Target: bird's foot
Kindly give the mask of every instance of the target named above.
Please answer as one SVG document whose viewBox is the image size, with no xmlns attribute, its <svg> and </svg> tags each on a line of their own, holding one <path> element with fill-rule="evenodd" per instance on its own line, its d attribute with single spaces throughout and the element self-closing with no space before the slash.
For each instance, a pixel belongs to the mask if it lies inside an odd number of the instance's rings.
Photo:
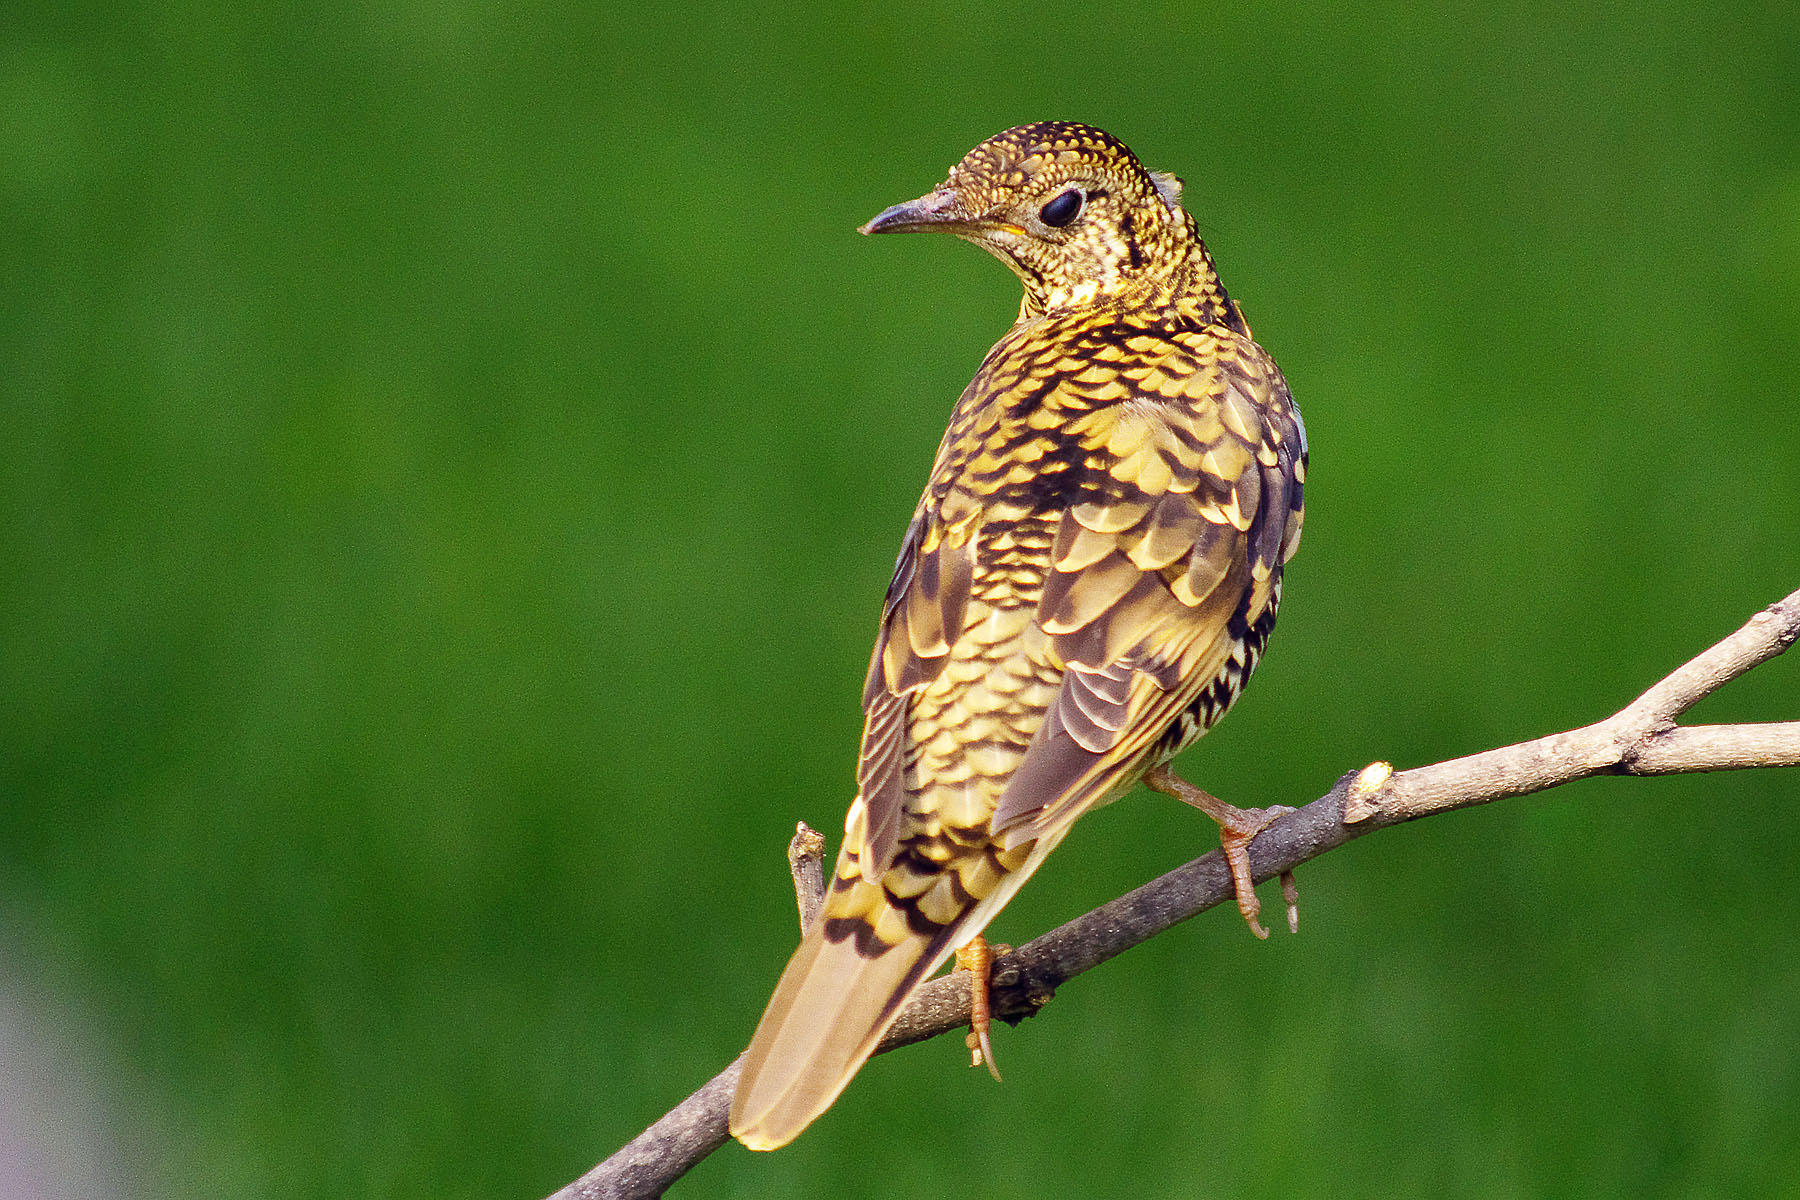
<svg viewBox="0 0 1800 1200">
<path fill-rule="evenodd" d="M 1247 848 L 1257 835 L 1280 817 L 1296 810 L 1288 806 L 1278 805 L 1254 809 L 1240 809 L 1225 802 L 1175 775 L 1166 765 L 1152 769 L 1143 777 L 1146 785 L 1201 810 L 1219 824 L 1222 851 L 1231 876 L 1239 910 L 1255 937 L 1266 939 L 1269 933 L 1259 921 L 1260 903 L 1254 891 Z M 1297 885 L 1291 871 L 1283 871 L 1280 878 L 1290 931 L 1298 933 Z"/>
<path fill-rule="evenodd" d="M 1221 821 L 1221 846 L 1231 873 L 1239 910 L 1255 937 L 1266 939 L 1269 933 L 1260 922 L 1260 902 L 1254 891 L 1247 848 L 1257 834 L 1280 817 L 1296 810 L 1288 806 L 1277 805 L 1258 809 L 1230 809 L 1235 816 L 1231 822 Z M 1279 874 L 1290 932 L 1298 933 L 1297 883 L 1291 870 Z"/>
<path fill-rule="evenodd" d="M 971 978 L 971 1029 L 966 1041 L 971 1053 L 971 1067 L 985 1063 L 989 1072 L 996 1081 L 1002 1080 L 993 1056 L 989 1034 L 991 1019 L 990 983 L 993 958 L 993 950 L 983 935 L 977 934 L 971 941 L 954 951 L 957 967 L 969 971 Z"/>
</svg>

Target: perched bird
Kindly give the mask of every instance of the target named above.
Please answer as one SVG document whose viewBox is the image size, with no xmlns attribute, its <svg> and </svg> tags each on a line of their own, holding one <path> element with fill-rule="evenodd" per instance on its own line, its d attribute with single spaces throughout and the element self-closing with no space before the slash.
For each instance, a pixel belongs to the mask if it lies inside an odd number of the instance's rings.
<svg viewBox="0 0 1800 1200">
<path fill-rule="evenodd" d="M 1223 716 L 1255 668 L 1277 616 L 1283 567 L 1299 542 L 1307 452 L 1303 425 L 1283 377 L 1223 288 L 1172 176 L 1146 171 L 1126 145 L 1091 125 L 1047 121 L 1007 130 L 972 149 L 936 191 L 878 214 L 861 232 L 945 231 L 983 247 L 1019 275 L 1025 290 L 1017 322 L 990 351 L 956 405 L 888 587 L 866 683 L 857 794 L 822 911 L 786 968 L 748 1050 L 729 1120 L 732 1134 L 753 1150 L 784 1146 L 830 1105 L 870 1054 L 917 984 L 981 931 L 1085 812 L 1144 782 L 1201 808 L 1218 821 L 1244 916 L 1261 937 L 1245 846 L 1282 809 L 1237 810 L 1170 774 L 1166 762 Z"/>
</svg>

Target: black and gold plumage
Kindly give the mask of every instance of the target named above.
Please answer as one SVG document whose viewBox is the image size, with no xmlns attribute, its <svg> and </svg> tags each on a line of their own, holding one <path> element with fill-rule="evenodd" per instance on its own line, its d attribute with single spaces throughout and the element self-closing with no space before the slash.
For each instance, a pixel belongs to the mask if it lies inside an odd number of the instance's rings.
<svg viewBox="0 0 1800 1200">
<path fill-rule="evenodd" d="M 954 410 L 887 592 L 864 694 L 866 717 L 855 798 L 823 911 L 787 967 L 747 1054 L 731 1114 L 731 1133 L 757 1150 L 785 1145 L 830 1104 L 869 1055 L 915 986 L 986 925 L 1084 813 L 1145 779 L 1220 819 L 1246 917 L 1260 932 L 1242 849 L 1269 813 L 1233 809 L 1168 774 L 1163 764 L 1224 715 L 1256 665 L 1277 616 L 1283 567 L 1299 540 L 1307 449 L 1300 415 L 1279 372 L 1222 286 L 1172 176 L 1149 173 L 1120 141 L 1091 126 L 1051 121 L 1008 130 L 975 147 L 928 196 L 883 211 L 862 232 L 944 230 L 982 246 L 1017 272 L 1025 287 L 1018 321 L 988 354 Z"/>
</svg>

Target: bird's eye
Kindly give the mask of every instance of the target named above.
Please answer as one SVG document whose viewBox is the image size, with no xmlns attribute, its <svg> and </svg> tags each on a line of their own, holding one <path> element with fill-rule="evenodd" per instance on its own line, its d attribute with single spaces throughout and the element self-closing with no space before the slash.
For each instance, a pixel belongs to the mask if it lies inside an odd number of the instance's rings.
<svg viewBox="0 0 1800 1200">
<path fill-rule="evenodd" d="M 1068 226 L 1080 213 L 1084 205 L 1085 198 L 1080 188 L 1068 188 L 1049 201 L 1040 209 L 1039 218 L 1045 225 L 1055 228 Z"/>
</svg>

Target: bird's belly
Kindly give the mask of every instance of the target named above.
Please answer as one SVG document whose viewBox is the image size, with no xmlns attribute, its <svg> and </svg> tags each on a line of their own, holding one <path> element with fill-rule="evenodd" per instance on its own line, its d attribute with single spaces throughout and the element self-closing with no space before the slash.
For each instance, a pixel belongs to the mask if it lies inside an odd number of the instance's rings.
<svg viewBox="0 0 1800 1200">
<path fill-rule="evenodd" d="M 1275 624 L 1281 596 L 1281 577 L 1276 574 L 1266 608 L 1253 619 L 1245 611 L 1228 623 L 1227 634 L 1234 643 L 1221 668 L 1171 724 L 1160 739 L 1146 764 L 1146 769 L 1166 762 L 1191 745 L 1223 717 L 1242 692 L 1261 657 Z"/>
</svg>

